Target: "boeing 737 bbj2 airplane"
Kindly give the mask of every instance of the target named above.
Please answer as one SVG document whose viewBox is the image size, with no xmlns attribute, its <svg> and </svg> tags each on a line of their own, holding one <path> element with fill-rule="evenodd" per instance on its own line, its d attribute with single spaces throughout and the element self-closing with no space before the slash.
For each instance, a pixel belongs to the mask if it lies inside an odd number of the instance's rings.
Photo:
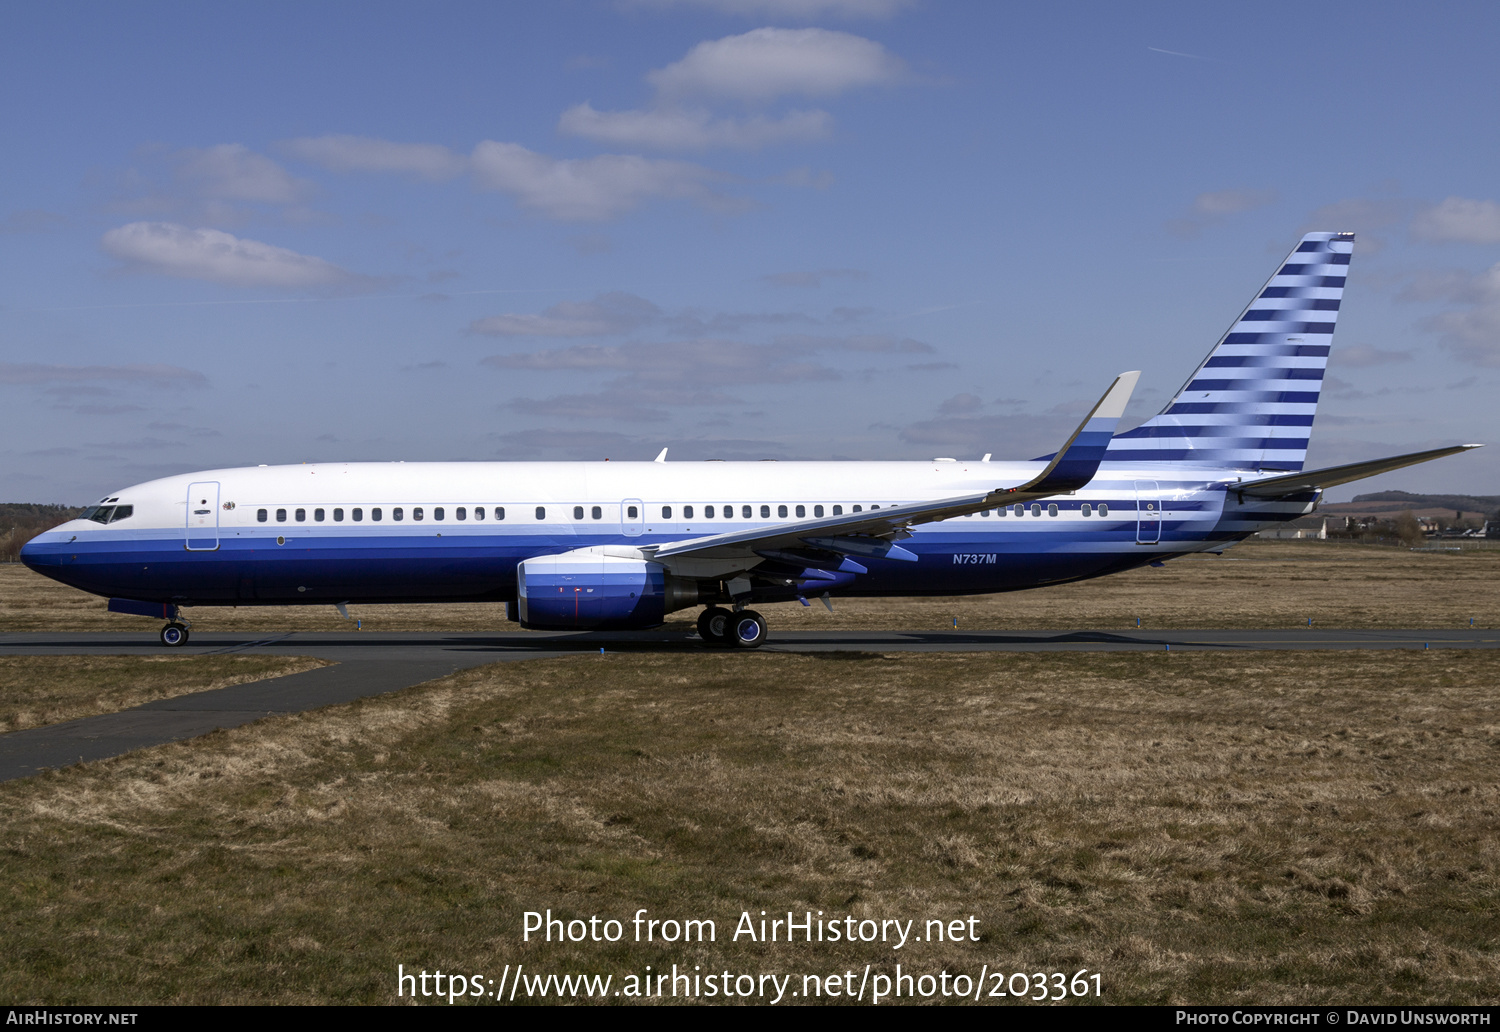
<svg viewBox="0 0 1500 1032">
<path fill-rule="evenodd" d="M 1139 373 L 1122 373 L 1057 453 L 1026 462 L 745 462 L 640 463 L 355 463 L 224 469 L 161 479 L 112 492 L 78 518 L 30 541 L 21 552 L 30 569 L 109 599 L 110 611 L 165 618 L 164 645 L 188 641 L 182 607 L 317 604 L 386 603 L 495 601 L 527 629 L 603 630 L 653 627 L 673 611 L 703 605 L 697 628 L 706 643 L 755 648 L 766 638 L 766 623 L 751 605 L 843 596 L 957 595 L 1009 591 L 1100 576 L 1194 552 L 1222 550 L 1257 530 L 1310 513 L 1326 488 L 1475 447 L 1467 444 L 1304 473 L 1304 461 L 1352 251 L 1353 233 L 1308 233 L 1163 411 L 1132 431 L 1113 435 Z"/>
</svg>

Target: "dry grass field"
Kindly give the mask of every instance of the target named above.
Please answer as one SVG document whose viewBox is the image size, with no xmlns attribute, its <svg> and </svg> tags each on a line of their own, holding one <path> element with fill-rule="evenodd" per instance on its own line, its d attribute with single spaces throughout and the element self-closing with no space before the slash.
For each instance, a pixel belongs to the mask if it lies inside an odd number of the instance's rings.
<svg viewBox="0 0 1500 1032">
<path fill-rule="evenodd" d="M 1500 653 L 1476 651 L 1317 653 L 985 654 L 617 654 L 497 664 L 391 694 L 0 785 L 0 997 L 12 1003 L 396 1002 L 396 966 L 500 978 L 507 964 L 538 974 L 632 975 L 672 968 L 803 977 L 874 967 L 876 973 L 1099 972 L 1107 1003 L 1495 1003 L 1500 980 Z M 772 628 L 942 628 L 1128 628 L 1300 626 L 1497 626 L 1497 551 L 1430 552 L 1270 541 L 1088 583 L 978 599 L 837 602 L 837 612 L 771 606 Z M 10 657 L 0 662 L 0 719 L 12 728 L 303 668 L 301 661 L 242 657 Z M 981 942 L 889 945 L 730 942 L 740 913 L 907 919 L 977 918 Z M 0 629 L 155 631 L 155 622 L 104 613 L 102 602 L 11 566 L 0 569 Z M 719 926 L 715 944 L 523 943 L 522 913 L 551 909 L 556 917 L 710 918 Z M 492 606 L 364 607 L 371 629 L 514 630 Z M 330 609 L 193 610 L 198 630 L 347 629 Z"/>
<path fill-rule="evenodd" d="M 508 963 L 535 973 L 624 975 L 678 968 L 803 976 L 902 965 L 907 973 L 1098 971 L 1108 1003 L 1493 1003 L 1500 995 L 1500 652 L 913 655 L 622 654 L 492 665 L 377 699 L 258 724 L 1 786 L 0 997 L 12 1002 L 395 1002 L 397 966 L 500 977 Z M 727 942 L 741 911 L 909 919 L 977 917 L 981 942 L 889 946 Z M 522 912 L 549 909 L 562 916 L 713 918 L 719 941 L 702 945 L 522 943 Z"/>
<path fill-rule="evenodd" d="M 1199 555 L 1095 580 L 1006 594 L 960 598 L 837 600 L 832 615 L 818 603 L 807 609 L 793 603 L 764 607 L 772 629 L 939 629 L 957 624 L 967 630 L 1065 629 L 1120 629 L 1135 626 L 1138 617 L 1146 628 L 1304 627 L 1310 617 L 1317 626 L 1356 628 L 1389 627 L 1442 628 L 1500 626 L 1500 548 L 1484 542 L 1463 542 L 1461 553 L 1304 541 L 1252 541 L 1235 546 L 1220 557 Z M 154 633 L 160 622 L 105 612 L 105 601 L 53 582 L 18 565 L 0 565 L 0 631 L 117 629 Z M 370 630 L 452 631 L 515 630 L 498 605 L 356 606 L 351 611 Z M 329 606 L 308 607 L 196 608 L 185 611 L 197 631 L 347 630 L 351 627 Z M 697 613 L 694 609 L 673 616 L 668 625 L 687 630 Z"/>
</svg>

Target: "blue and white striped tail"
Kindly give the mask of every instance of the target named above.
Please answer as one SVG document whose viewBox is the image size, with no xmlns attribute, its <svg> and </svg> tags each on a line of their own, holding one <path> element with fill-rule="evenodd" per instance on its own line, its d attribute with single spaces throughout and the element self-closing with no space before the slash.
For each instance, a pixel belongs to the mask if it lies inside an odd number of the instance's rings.
<svg viewBox="0 0 1500 1032">
<path fill-rule="evenodd" d="M 1111 463 L 1163 462 L 1243 469 L 1302 470 L 1354 242 L 1354 233 L 1308 233 L 1163 412 L 1111 441 L 1105 457 Z"/>
</svg>

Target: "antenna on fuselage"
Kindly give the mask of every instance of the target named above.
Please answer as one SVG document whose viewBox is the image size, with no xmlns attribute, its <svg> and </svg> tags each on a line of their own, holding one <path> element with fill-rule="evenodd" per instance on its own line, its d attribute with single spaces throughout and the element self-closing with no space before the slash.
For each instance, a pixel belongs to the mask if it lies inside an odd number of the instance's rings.
<svg viewBox="0 0 1500 1032">
<path fill-rule="evenodd" d="M 653 461 L 659 463 L 665 463 L 667 453 L 669 449 L 665 446 Z"/>
</svg>

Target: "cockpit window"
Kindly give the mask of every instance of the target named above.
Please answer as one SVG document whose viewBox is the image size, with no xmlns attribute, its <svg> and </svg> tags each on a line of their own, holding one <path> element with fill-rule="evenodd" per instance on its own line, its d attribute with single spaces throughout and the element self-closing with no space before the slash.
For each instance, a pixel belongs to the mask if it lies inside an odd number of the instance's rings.
<svg viewBox="0 0 1500 1032">
<path fill-rule="evenodd" d="M 129 518 L 133 513 L 133 506 L 129 505 L 118 506 L 100 505 L 85 510 L 78 518 L 92 521 L 101 524 L 107 524 Z"/>
</svg>

